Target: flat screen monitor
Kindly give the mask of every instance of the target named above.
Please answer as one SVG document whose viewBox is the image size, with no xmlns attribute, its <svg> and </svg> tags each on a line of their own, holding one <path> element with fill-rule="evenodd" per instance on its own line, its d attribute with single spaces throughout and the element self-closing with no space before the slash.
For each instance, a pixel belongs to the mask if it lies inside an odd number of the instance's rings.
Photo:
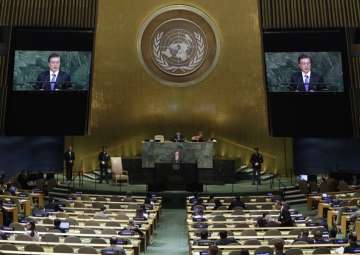
<svg viewBox="0 0 360 255">
<path fill-rule="evenodd" d="M 70 226 L 70 223 L 67 221 L 61 221 L 60 226 L 59 224 L 59 228 L 66 231 L 69 230 Z"/>
<path fill-rule="evenodd" d="M 268 98 L 267 103 L 269 118 L 269 128 L 272 135 L 278 137 L 352 137 L 353 129 L 351 121 L 351 107 L 349 97 L 350 86 L 352 86 L 349 73 L 348 47 L 345 29 L 312 30 L 308 29 L 296 30 L 280 30 L 265 30 L 263 34 L 264 62 L 264 75 L 266 82 L 266 89 Z"/>
<path fill-rule="evenodd" d="M 288 92 L 300 92 L 304 93 L 325 92 L 337 92 L 342 93 L 344 90 L 342 55 L 341 51 L 316 51 L 304 52 L 299 51 L 295 52 L 265 52 L 266 75 L 269 93 Z"/>
<path fill-rule="evenodd" d="M 116 250 L 108 249 L 104 249 L 102 250 L 101 251 L 101 255 L 120 255 L 120 251 Z"/>
<path fill-rule="evenodd" d="M 308 175 L 300 175 L 299 178 L 300 181 L 306 181 L 307 183 L 308 179 Z"/>
</svg>

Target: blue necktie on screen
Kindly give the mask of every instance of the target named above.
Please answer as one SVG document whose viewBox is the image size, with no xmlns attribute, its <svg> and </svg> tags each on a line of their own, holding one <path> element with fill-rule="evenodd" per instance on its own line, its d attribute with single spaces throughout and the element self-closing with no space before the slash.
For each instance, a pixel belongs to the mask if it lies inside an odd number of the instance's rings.
<svg viewBox="0 0 360 255">
<path fill-rule="evenodd" d="M 55 91 L 56 78 L 56 74 L 54 73 L 53 72 L 52 77 L 50 84 L 52 92 L 54 89 Z"/>
<path fill-rule="evenodd" d="M 304 83 L 305 91 L 308 91 L 309 89 L 309 76 L 307 75 L 305 75 L 305 82 Z"/>
</svg>

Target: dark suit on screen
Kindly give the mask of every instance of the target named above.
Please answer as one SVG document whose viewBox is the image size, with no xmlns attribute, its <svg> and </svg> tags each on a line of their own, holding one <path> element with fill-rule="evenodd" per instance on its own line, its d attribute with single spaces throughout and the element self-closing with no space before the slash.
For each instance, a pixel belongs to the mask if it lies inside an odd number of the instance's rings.
<svg viewBox="0 0 360 255">
<path fill-rule="evenodd" d="M 64 90 L 68 89 L 72 87 L 70 75 L 65 72 L 61 71 L 59 71 L 58 76 L 57 74 L 55 85 L 55 89 L 60 90 Z M 47 90 L 51 90 L 50 77 L 50 72 L 48 71 L 44 71 L 46 72 L 43 72 L 38 75 L 36 84 L 34 85 L 34 89 L 36 89 L 41 90 L 39 89 Z"/>
<path fill-rule="evenodd" d="M 308 91 L 321 91 L 326 89 L 326 85 L 324 84 L 324 80 L 322 76 L 312 71 L 310 76 L 309 83 L 309 87 Z M 298 91 L 305 92 L 305 86 L 302 74 L 302 72 L 295 72 L 291 77 L 289 86 L 289 90 L 292 91 Z"/>
</svg>

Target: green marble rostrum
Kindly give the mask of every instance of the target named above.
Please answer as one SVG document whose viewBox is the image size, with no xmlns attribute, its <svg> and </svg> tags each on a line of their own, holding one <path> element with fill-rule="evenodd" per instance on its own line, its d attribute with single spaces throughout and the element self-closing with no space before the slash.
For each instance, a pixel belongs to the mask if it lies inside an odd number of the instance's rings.
<svg viewBox="0 0 360 255">
<path fill-rule="evenodd" d="M 167 142 L 163 143 L 157 142 L 143 142 L 142 147 L 142 168 L 154 168 L 156 163 L 175 163 L 175 152 L 178 151 L 180 152 L 180 163 L 196 163 L 198 168 L 213 168 L 213 162 L 214 146 L 213 142 Z"/>
</svg>

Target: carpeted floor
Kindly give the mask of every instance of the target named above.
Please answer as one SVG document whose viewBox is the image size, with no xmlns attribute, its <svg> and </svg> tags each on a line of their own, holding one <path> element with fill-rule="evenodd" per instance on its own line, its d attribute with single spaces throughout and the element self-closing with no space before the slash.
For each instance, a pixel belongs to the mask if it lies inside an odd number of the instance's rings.
<svg viewBox="0 0 360 255">
<path fill-rule="evenodd" d="M 148 247 L 146 254 L 149 255 L 184 255 L 188 254 L 188 241 L 185 221 L 186 215 L 185 209 L 163 209 L 162 212 L 159 226 L 156 231 L 156 235 L 151 246 Z"/>
</svg>

